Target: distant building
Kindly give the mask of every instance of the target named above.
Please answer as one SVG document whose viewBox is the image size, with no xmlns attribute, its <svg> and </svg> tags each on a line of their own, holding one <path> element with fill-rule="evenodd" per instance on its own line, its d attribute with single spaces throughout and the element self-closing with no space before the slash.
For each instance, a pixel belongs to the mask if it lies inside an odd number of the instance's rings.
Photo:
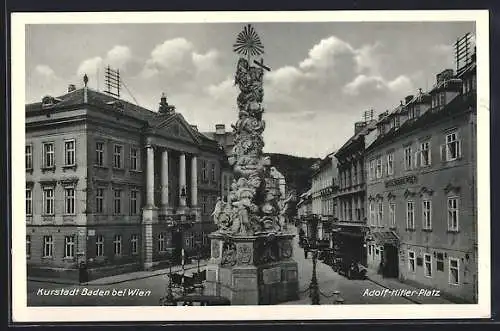
<svg viewBox="0 0 500 331">
<path fill-rule="evenodd" d="M 472 61 L 456 75 L 449 69 L 437 75 L 435 86 L 427 93 L 420 92 L 415 96 L 410 96 L 397 108 L 378 122 L 378 130 L 369 137 L 365 157 L 368 176 L 367 188 L 370 231 L 366 234 L 368 267 L 376 272 L 421 286 L 440 290 L 445 294 L 470 302 L 477 302 L 477 253 L 476 120 L 476 66 L 474 55 Z"/>
<path fill-rule="evenodd" d="M 332 152 L 319 162 L 312 174 L 312 185 L 311 189 L 312 205 L 312 214 L 316 215 L 319 220 L 317 230 L 317 239 L 322 240 L 327 240 L 331 242 L 331 228 L 336 212 L 336 207 L 334 199 L 334 195 L 336 191 L 338 183 L 337 168 L 337 161 Z"/>
<path fill-rule="evenodd" d="M 71 85 L 67 93 L 59 97 L 46 96 L 39 102 L 26 105 L 26 241 L 28 273 L 32 275 L 59 277 L 78 277 L 78 268 L 83 265 L 90 278 L 149 268 L 162 263 L 177 262 L 183 247 L 191 257 L 198 252 L 197 243 L 209 251 L 208 234 L 216 228 L 210 216 L 221 190 L 221 177 L 226 157 L 216 141 L 208 138 L 197 131 L 162 96 L 158 113 L 85 87 L 78 89 Z"/>
<path fill-rule="evenodd" d="M 231 131 L 226 131 L 225 124 L 215 124 L 215 132 L 202 132 L 203 135 L 211 139 L 216 141 L 222 148 L 227 156 L 229 156 L 234 146 L 235 134 Z M 225 165 L 221 174 L 221 198 L 226 202 L 234 179 L 233 172 L 231 166 L 225 161 Z"/>
<path fill-rule="evenodd" d="M 376 128 L 376 120 L 355 123 L 354 134 L 335 154 L 337 161 L 339 184 L 338 190 L 334 197 L 338 208 L 337 216 L 334 225 L 334 236 L 333 234 L 334 247 L 339 253 L 347 258 L 366 264 L 366 251 L 364 247 L 364 233 L 366 229 L 366 215 L 365 211 L 366 191 L 366 181 L 364 169 L 365 136 Z"/>
<path fill-rule="evenodd" d="M 309 190 L 301 194 L 299 198 L 299 202 L 297 204 L 297 214 L 299 221 L 299 227 L 303 229 L 306 236 L 310 236 L 312 231 L 309 223 L 309 229 L 307 221 L 312 217 L 312 209 L 311 188 Z"/>
</svg>

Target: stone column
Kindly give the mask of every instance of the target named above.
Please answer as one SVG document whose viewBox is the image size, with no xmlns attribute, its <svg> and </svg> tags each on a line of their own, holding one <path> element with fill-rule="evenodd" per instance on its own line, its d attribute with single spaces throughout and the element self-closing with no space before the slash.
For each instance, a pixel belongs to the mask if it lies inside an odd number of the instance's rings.
<svg viewBox="0 0 500 331">
<path fill-rule="evenodd" d="M 358 181 L 360 184 L 364 182 L 364 167 L 363 165 L 364 163 L 361 158 L 358 162 L 358 179 L 359 177 Z"/>
<path fill-rule="evenodd" d="M 356 165 L 356 161 L 354 159 L 353 162 L 351 166 L 351 172 L 352 184 L 353 186 L 357 184 L 358 182 Z M 353 179 L 357 178 L 356 179 L 356 180 Z"/>
<path fill-rule="evenodd" d="M 181 208 L 186 207 L 186 197 L 187 193 L 186 182 L 186 161 L 185 154 L 181 152 L 179 159 L 179 165 L 180 169 L 179 174 L 179 188 L 180 206 Z"/>
<path fill-rule="evenodd" d="M 170 214 L 169 207 L 169 157 L 168 150 L 164 149 L 162 153 L 161 174 L 161 205 L 163 214 Z"/>
<path fill-rule="evenodd" d="M 146 148 L 147 163 L 146 184 L 147 189 L 146 196 L 146 205 L 143 210 L 142 227 L 142 236 L 141 240 L 142 248 L 141 252 L 142 256 L 143 267 L 146 271 L 152 268 L 153 235 L 152 226 L 154 219 L 156 219 L 156 208 L 154 202 L 154 149 L 152 145 L 147 145 Z"/>
<path fill-rule="evenodd" d="M 146 185 L 147 187 L 147 191 L 146 208 L 154 208 L 155 204 L 154 203 L 154 150 L 152 145 L 148 145 L 147 147 L 146 145 L 147 157 L 147 181 Z"/>
<path fill-rule="evenodd" d="M 194 154 L 191 159 L 191 207 L 197 207 L 198 205 L 197 193 L 198 189 L 197 182 L 197 158 Z"/>
<path fill-rule="evenodd" d="M 352 219 L 353 221 L 357 221 L 358 219 L 356 213 L 357 202 L 356 195 L 353 195 L 352 198 L 352 209 L 351 207 L 352 213 Z"/>
</svg>

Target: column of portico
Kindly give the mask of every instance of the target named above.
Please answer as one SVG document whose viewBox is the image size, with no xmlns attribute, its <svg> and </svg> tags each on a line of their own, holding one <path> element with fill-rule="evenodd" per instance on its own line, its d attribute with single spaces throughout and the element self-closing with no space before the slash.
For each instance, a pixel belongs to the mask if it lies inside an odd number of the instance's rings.
<svg viewBox="0 0 500 331">
<path fill-rule="evenodd" d="M 191 207 L 197 207 L 198 205 L 198 197 L 197 199 L 198 188 L 197 183 L 198 185 L 197 174 L 197 158 L 194 154 L 191 159 Z"/>
<path fill-rule="evenodd" d="M 168 214 L 172 214 L 172 209 L 169 203 L 169 152 L 166 148 L 162 151 L 161 174 L 161 208 L 162 214 L 166 215 Z"/>
<path fill-rule="evenodd" d="M 358 179 L 359 177 L 358 182 L 361 183 L 359 184 L 364 183 L 364 170 L 363 161 L 361 158 L 358 162 Z"/>
<path fill-rule="evenodd" d="M 186 208 L 186 197 L 187 193 L 186 182 L 186 157 L 184 153 L 181 153 L 179 159 L 179 169 L 180 167 L 179 176 L 179 198 L 181 210 Z"/>
<path fill-rule="evenodd" d="M 153 221 L 156 217 L 156 209 L 154 201 L 154 148 L 150 143 L 146 148 L 147 167 L 146 168 L 146 204 L 143 210 L 142 227 L 142 256 L 143 268 L 146 270 L 151 269 L 152 265 L 153 238 L 152 229 L 152 225 Z"/>
</svg>

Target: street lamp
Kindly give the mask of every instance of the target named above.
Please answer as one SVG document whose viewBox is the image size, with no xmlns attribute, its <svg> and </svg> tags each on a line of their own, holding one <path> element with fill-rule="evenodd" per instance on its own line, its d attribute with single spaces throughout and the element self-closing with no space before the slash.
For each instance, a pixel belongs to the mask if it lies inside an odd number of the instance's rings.
<svg viewBox="0 0 500 331">
<path fill-rule="evenodd" d="M 309 286 L 310 291 L 311 303 L 313 305 L 318 305 L 320 304 L 319 291 L 316 268 L 317 260 L 318 250 L 315 246 L 312 251 L 313 255 L 313 266 L 312 277 L 311 282 Z M 312 245 L 316 246 L 316 242 Z"/>
</svg>

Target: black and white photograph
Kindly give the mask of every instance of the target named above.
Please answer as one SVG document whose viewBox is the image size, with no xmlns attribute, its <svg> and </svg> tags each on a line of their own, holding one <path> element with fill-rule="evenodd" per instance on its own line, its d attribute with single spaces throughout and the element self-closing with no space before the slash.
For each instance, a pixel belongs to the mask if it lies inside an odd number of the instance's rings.
<svg viewBox="0 0 500 331">
<path fill-rule="evenodd" d="M 488 317 L 490 306 L 489 102 L 488 11 L 409 11 L 405 12 L 71 13 L 17 13 L 12 16 L 12 52 L 13 286 L 14 316 L 20 321 L 307 319 Z"/>
</svg>

